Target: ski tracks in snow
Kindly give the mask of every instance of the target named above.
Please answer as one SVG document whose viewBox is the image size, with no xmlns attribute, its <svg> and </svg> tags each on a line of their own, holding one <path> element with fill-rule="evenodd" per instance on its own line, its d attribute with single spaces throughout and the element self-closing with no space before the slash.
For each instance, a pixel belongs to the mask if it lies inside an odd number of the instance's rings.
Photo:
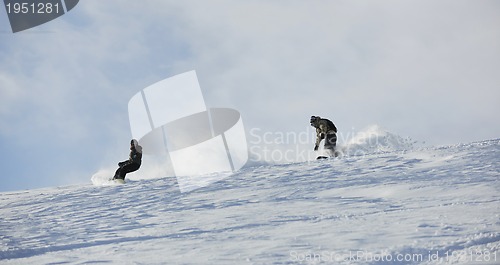
<svg viewBox="0 0 500 265">
<path fill-rule="evenodd" d="M 228 178 L 201 189 L 188 193 L 180 193 L 173 178 L 129 182 L 118 186 L 74 186 L 6 193 L 0 193 L 0 263 L 98 263 L 229 264 L 448 264 L 455 263 L 498 264 L 500 237 L 499 157 L 500 145 L 497 139 L 472 144 L 387 152 L 357 156 L 347 156 L 340 159 L 248 168 Z"/>
</svg>

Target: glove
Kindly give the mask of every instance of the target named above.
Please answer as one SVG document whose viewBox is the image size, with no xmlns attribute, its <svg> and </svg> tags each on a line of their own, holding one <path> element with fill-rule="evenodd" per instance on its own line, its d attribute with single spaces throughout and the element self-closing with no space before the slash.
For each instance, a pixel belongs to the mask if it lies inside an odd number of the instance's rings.
<svg viewBox="0 0 500 265">
<path fill-rule="evenodd" d="M 118 165 L 120 168 L 126 165 L 126 162 L 119 162 Z"/>
<path fill-rule="evenodd" d="M 320 146 L 316 145 L 315 144 L 314 151 L 317 151 L 319 147 Z"/>
</svg>

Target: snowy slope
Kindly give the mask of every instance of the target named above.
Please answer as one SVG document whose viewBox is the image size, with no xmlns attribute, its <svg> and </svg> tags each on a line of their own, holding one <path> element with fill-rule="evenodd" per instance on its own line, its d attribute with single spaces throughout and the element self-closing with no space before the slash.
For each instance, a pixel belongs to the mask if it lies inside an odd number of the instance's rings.
<svg viewBox="0 0 500 265">
<path fill-rule="evenodd" d="M 500 139 L 474 143 L 430 148 L 418 148 L 402 151 L 395 147 L 385 148 L 349 145 L 343 148 L 347 155 L 340 159 L 245 168 L 235 175 L 207 187 L 188 193 L 180 193 L 173 178 L 133 181 L 117 186 L 74 186 L 16 192 L 0 193 L 0 264 L 84 264 L 93 263 L 146 264 L 500 264 Z M 363 150 L 363 155 L 353 155 L 359 151 Z"/>
</svg>

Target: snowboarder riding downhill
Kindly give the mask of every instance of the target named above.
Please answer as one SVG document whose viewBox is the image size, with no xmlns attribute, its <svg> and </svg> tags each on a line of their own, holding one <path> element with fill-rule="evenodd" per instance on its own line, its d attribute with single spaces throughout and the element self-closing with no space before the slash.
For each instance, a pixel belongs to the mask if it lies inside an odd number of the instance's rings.
<svg viewBox="0 0 500 265">
<path fill-rule="evenodd" d="M 335 150 L 337 138 L 336 133 L 337 133 L 337 129 L 333 122 L 327 119 L 322 118 L 318 116 L 311 116 L 310 122 L 312 126 L 316 128 L 317 135 L 315 144 L 314 151 L 318 150 L 321 140 L 325 139 L 324 150 L 332 157 L 337 156 Z M 325 158 L 321 156 L 317 158 Z"/>
<path fill-rule="evenodd" d="M 136 171 L 140 168 L 141 164 L 142 154 L 142 147 L 139 145 L 137 140 L 133 139 L 132 139 L 130 143 L 130 152 L 129 159 L 118 163 L 119 168 L 116 171 L 115 175 L 112 179 L 119 179 L 124 180 L 126 174 L 132 172 Z"/>
</svg>

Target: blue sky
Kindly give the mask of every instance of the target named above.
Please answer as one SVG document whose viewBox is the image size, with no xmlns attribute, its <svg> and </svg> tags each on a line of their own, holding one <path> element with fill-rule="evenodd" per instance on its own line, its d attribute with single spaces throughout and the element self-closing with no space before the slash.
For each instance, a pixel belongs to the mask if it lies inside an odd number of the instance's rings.
<svg viewBox="0 0 500 265">
<path fill-rule="evenodd" d="M 133 2 L 86 0 L 62 17 L 32 29 L 12 34 L 4 8 L 0 9 L 0 141 L 1 155 L 0 191 L 20 190 L 49 186 L 88 183 L 92 174 L 102 168 L 113 168 L 117 162 L 127 158 L 130 133 L 127 110 L 128 101 L 138 91 L 162 79 L 195 69 L 208 107 L 230 107 L 240 111 L 247 131 L 257 127 L 262 132 L 300 132 L 307 129 L 310 115 L 324 116 L 332 119 L 341 132 L 352 132 L 373 124 L 379 124 L 392 132 L 434 145 L 457 144 L 499 137 L 500 59 L 500 4 L 496 1 L 253 1 L 137 1 Z"/>
</svg>

